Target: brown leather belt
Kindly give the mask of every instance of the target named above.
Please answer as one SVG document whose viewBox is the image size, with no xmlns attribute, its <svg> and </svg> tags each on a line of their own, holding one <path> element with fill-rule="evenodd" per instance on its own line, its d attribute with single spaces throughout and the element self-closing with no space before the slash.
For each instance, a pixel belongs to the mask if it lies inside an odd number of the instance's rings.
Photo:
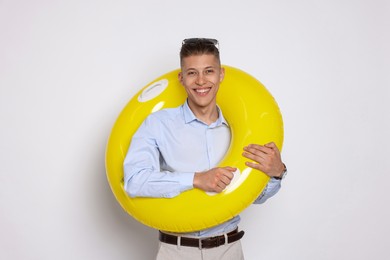
<svg viewBox="0 0 390 260">
<path fill-rule="evenodd" d="M 180 237 L 180 245 L 183 246 L 195 247 L 199 247 L 199 249 L 206 248 L 212 248 L 220 246 L 225 244 L 225 235 L 220 235 L 222 236 L 218 236 L 198 239 L 196 238 Z M 175 245 L 178 245 L 178 236 L 173 235 L 164 233 L 160 231 L 159 234 L 159 240 L 162 242 Z M 239 240 L 244 236 L 244 231 L 238 232 L 238 229 L 235 229 L 234 231 L 227 233 L 227 243 L 231 243 Z"/>
</svg>

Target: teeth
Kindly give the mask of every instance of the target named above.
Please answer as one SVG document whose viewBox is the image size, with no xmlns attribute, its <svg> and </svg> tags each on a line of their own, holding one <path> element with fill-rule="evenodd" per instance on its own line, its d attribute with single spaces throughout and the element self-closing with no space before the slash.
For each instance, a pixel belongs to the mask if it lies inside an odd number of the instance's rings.
<svg viewBox="0 0 390 260">
<path fill-rule="evenodd" d="M 208 88 L 206 89 L 196 89 L 196 92 L 200 93 L 204 93 L 209 91 L 211 89 Z"/>
</svg>

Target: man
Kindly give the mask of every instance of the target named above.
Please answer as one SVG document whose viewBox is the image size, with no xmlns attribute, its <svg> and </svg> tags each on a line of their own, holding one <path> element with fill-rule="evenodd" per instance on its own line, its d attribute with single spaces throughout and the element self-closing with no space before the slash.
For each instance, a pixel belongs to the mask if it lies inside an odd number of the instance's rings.
<svg viewBox="0 0 390 260">
<path fill-rule="evenodd" d="M 127 155 L 124 162 L 124 170 L 125 174 L 124 185 L 126 191 L 132 197 L 161 197 L 172 198 L 187 190 L 196 188 L 209 192 L 222 192 L 231 181 L 235 168 L 229 166 L 221 167 L 215 167 L 223 157 L 229 145 L 230 139 L 229 127 L 216 103 L 216 97 L 220 84 L 223 80 L 225 71 L 221 66 L 217 40 L 212 39 L 195 38 L 184 40 L 180 53 L 181 71 L 178 76 L 188 95 L 186 102 L 180 107 L 162 110 L 149 115 L 134 135 Z M 156 260 L 193 259 L 244 259 L 240 241 L 244 233 L 237 230 L 240 217 L 236 216 L 228 221 L 208 229 L 190 233 L 171 233 L 160 231 L 160 246 Z M 282 162 L 279 150 L 273 142 L 265 145 L 251 144 L 243 148 L 243 156 L 251 160 L 245 165 L 262 171 L 271 177 L 270 181 L 260 196 L 256 199 L 255 203 L 262 203 L 275 194 L 280 188 L 281 179 L 287 170 Z M 228 243 L 220 246 L 207 246 L 207 241 L 212 240 L 216 236 L 221 236 L 228 239 Z M 203 240 L 200 244 L 207 248 L 199 246 L 199 239 Z"/>
</svg>

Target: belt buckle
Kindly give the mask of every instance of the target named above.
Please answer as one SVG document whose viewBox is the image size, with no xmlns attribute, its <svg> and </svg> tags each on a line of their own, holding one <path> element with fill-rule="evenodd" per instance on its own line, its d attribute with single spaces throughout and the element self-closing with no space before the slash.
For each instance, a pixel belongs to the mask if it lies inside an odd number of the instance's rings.
<svg viewBox="0 0 390 260">
<path fill-rule="evenodd" d="M 209 246 L 208 244 L 206 248 L 220 247 L 219 246 L 226 242 L 221 240 L 226 238 L 223 236 L 217 236 L 215 237 L 209 238 L 205 238 L 203 239 L 199 238 L 199 249 L 201 250 L 203 249 L 203 245 L 202 242 L 205 241 L 211 242 Z"/>
</svg>

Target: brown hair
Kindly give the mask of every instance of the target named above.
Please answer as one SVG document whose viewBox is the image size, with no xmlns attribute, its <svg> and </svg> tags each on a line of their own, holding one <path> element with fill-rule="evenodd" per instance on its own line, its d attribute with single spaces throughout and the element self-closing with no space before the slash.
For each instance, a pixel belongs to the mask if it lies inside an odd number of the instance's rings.
<svg viewBox="0 0 390 260">
<path fill-rule="evenodd" d="M 217 40 L 211 39 L 198 38 L 194 38 L 192 39 L 188 39 L 184 40 L 180 51 L 180 61 L 181 67 L 184 58 L 195 55 L 209 54 L 214 55 L 217 59 L 220 64 L 220 58 L 219 49 L 217 48 L 218 42 Z"/>
</svg>

